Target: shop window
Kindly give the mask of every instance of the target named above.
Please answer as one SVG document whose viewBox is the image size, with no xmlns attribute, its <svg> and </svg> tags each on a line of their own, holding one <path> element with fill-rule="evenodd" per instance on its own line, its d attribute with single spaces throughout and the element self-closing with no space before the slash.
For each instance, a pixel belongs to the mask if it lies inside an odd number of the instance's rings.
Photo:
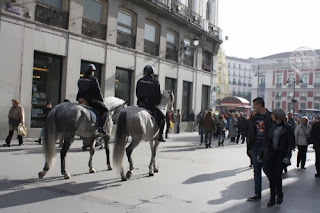
<svg viewBox="0 0 320 213">
<path fill-rule="evenodd" d="M 182 105 L 182 120 L 185 121 L 187 120 L 187 118 L 191 111 L 192 97 L 191 99 L 192 91 L 192 84 L 191 82 L 183 81 L 183 88 Z"/>
<path fill-rule="evenodd" d="M 115 84 L 115 97 L 119 98 L 127 102 L 128 105 L 132 104 L 131 103 L 131 72 L 133 71 L 118 68 L 116 69 Z"/>
<path fill-rule="evenodd" d="M 210 107 L 210 101 L 209 103 L 210 97 L 210 86 L 204 85 L 202 87 L 202 95 L 201 106 L 201 110 L 208 110 Z"/>
<path fill-rule="evenodd" d="M 83 60 L 81 60 L 81 63 L 80 76 L 83 76 L 86 68 L 89 64 L 94 64 L 96 68 L 96 71 L 94 73 L 94 77 L 96 77 L 101 85 L 101 71 L 102 65 L 98 63 L 91 62 Z"/>
<path fill-rule="evenodd" d="M 32 102 L 31 111 L 31 119 L 30 128 L 40 128 L 44 126 L 45 120 L 43 110 L 45 106 L 47 101 L 51 102 L 53 106 L 57 105 L 60 101 L 61 76 L 62 68 L 62 57 L 41 53 L 35 52 L 34 57 L 33 75 L 32 88 L 32 97 L 31 104 Z"/>
</svg>

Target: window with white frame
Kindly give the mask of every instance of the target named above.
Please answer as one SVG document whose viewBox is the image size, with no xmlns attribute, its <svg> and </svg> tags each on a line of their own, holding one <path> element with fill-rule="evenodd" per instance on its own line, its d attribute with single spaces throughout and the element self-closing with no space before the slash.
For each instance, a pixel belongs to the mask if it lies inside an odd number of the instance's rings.
<svg viewBox="0 0 320 213">
<path fill-rule="evenodd" d="M 117 28 L 118 30 L 131 35 L 132 33 L 133 35 L 133 18 L 130 14 L 123 11 L 118 11 L 118 24 Z"/>
<path fill-rule="evenodd" d="M 315 79 L 314 83 L 315 83 L 319 84 L 320 82 L 320 73 L 315 73 Z"/>
<path fill-rule="evenodd" d="M 283 82 L 282 75 L 283 74 L 278 74 L 277 77 L 277 81 L 276 82 L 277 84 L 281 84 Z"/>
<path fill-rule="evenodd" d="M 302 74 L 302 79 L 303 83 L 308 83 L 308 74 Z"/>
</svg>

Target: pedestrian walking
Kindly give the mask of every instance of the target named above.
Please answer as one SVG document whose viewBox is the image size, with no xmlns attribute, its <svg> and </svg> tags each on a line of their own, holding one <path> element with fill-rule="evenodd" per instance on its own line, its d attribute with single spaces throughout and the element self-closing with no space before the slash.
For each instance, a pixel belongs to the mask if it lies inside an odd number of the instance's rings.
<svg viewBox="0 0 320 213">
<path fill-rule="evenodd" d="M 204 128 L 204 124 L 203 120 L 206 115 L 207 115 L 208 111 L 206 109 L 203 113 L 203 115 L 200 119 L 199 124 L 199 130 L 200 140 L 200 144 L 198 145 L 202 145 L 204 141 L 204 135 L 205 133 Z"/>
<path fill-rule="evenodd" d="M 249 125 L 248 145 L 251 152 L 253 168 L 254 168 L 254 190 L 255 194 L 247 199 L 250 201 L 256 201 L 261 200 L 261 184 L 262 186 L 261 172 L 262 168 L 266 175 L 268 175 L 268 171 L 267 162 L 264 157 L 264 153 L 267 153 L 272 142 L 272 137 L 270 133 L 270 128 L 272 124 L 271 116 L 271 112 L 266 109 L 264 101 L 261 97 L 259 97 L 253 100 L 253 108 L 255 113 L 250 120 Z"/>
<path fill-rule="evenodd" d="M 237 127 L 238 123 L 237 119 L 236 119 L 234 114 L 231 114 L 231 120 L 229 124 L 229 133 L 231 140 L 230 142 L 233 143 L 231 142 L 236 142 L 236 138 L 238 133 L 237 132 Z"/>
<path fill-rule="evenodd" d="M 202 121 L 203 123 L 203 127 L 205 134 L 205 142 L 206 148 L 213 148 L 211 147 L 212 137 L 212 133 L 216 131 L 216 125 L 214 119 L 212 117 L 212 112 L 210 111 L 208 111 L 206 115 L 204 117 Z"/>
<path fill-rule="evenodd" d="M 49 113 L 52 109 L 52 105 L 51 102 L 47 102 L 45 108 L 44 107 L 43 112 L 44 119 L 45 121 Z M 34 142 L 36 142 L 40 144 L 42 143 L 42 140 L 44 131 L 44 127 L 42 127 L 40 134 L 39 139 Z"/>
<path fill-rule="evenodd" d="M 271 207 L 277 204 L 281 204 L 283 201 L 282 176 L 283 164 L 290 165 L 291 152 L 295 145 L 294 138 L 294 134 L 291 126 L 285 123 L 286 115 L 284 111 L 278 107 L 272 111 L 272 119 L 274 123 L 272 125 L 272 147 L 265 158 L 268 162 L 269 173 L 268 177 L 270 182 L 270 199 L 266 206 Z"/>
<path fill-rule="evenodd" d="M 219 120 L 217 123 L 218 140 L 218 146 L 224 146 L 225 135 L 226 127 L 226 121 L 225 121 L 223 116 L 221 116 L 220 115 Z"/>
<path fill-rule="evenodd" d="M 248 141 L 249 129 L 250 119 L 251 119 L 254 114 L 255 116 L 255 112 L 252 112 L 247 118 L 244 123 L 244 126 L 242 130 L 243 131 L 243 135 L 245 138 L 246 143 L 247 147 L 247 156 L 248 156 L 250 160 L 250 164 L 249 167 L 252 167 L 252 158 L 250 149 Z"/>
<path fill-rule="evenodd" d="M 291 127 L 294 131 L 295 130 L 296 124 L 293 118 L 293 114 L 290 112 L 287 114 L 288 118 L 288 123 Z"/>
<path fill-rule="evenodd" d="M 170 123 L 172 122 L 171 115 L 169 112 L 166 112 L 166 125 L 165 138 L 169 138 L 168 135 L 168 134 L 170 130 Z"/>
<path fill-rule="evenodd" d="M 187 117 L 187 122 L 188 120 L 187 125 L 187 127 L 185 131 L 186 132 L 192 132 L 194 131 L 194 127 L 195 115 L 193 109 L 192 111 Z"/>
<path fill-rule="evenodd" d="M 180 132 L 180 128 L 181 116 L 180 111 L 178 108 L 177 111 L 175 115 L 175 126 L 176 134 L 179 134 Z"/>
<path fill-rule="evenodd" d="M 316 172 L 315 177 L 320 178 L 320 133 L 320 116 L 319 116 L 315 119 L 315 123 L 312 125 L 312 129 L 310 135 L 311 140 L 313 143 L 313 148 L 315 151 L 315 155 L 316 159 L 315 162 Z"/>
<path fill-rule="evenodd" d="M 241 144 L 244 144 L 245 140 L 245 138 L 244 134 L 243 134 L 245 130 L 244 130 L 246 123 L 246 119 L 241 111 L 239 114 L 238 123 L 237 128 L 238 126 L 238 133 L 236 141 L 236 143 L 239 143 L 240 136 L 242 141 Z"/>
<path fill-rule="evenodd" d="M 18 99 L 12 99 L 12 106 L 9 111 L 8 117 L 9 129 L 9 133 L 5 141 L 6 142 L 3 146 L 9 147 L 11 146 L 11 142 L 14 131 L 15 129 L 18 133 L 18 127 L 20 124 L 24 124 L 24 109 L 20 104 Z M 22 136 L 18 134 L 18 136 L 19 146 L 23 145 L 23 138 Z"/>
<path fill-rule="evenodd" d="M 195 125 L 194 123 L 195 126 L 194 128 L 195 130 L 197 125 L 199 128 L 200 121 L 203 116 L 203 112 L 201 110 L 197 115 L 197 119 Z"/>
<path fill-rule="evenodd" d="M 308 143 L 307 138 L 310 137 L 311 128 L 312 128 L 310 124 L 309 126 L 309 121 L 308 117 L 305 116 L 301 118 L 300 124 L 296 126 L 294 133 L 295 137 L 295 142 L 298 148 L 297 162 L 297 166 L 298 168 L 301 162 L 301 169 L 305 169 L 305 164 L 307 155 Z"/>
</svg>

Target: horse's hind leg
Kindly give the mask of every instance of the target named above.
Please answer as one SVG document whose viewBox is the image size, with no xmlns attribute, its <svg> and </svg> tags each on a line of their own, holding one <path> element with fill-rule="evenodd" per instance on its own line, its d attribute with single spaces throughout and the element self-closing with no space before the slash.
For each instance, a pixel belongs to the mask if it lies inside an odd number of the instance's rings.
<svg viewBox="0 0 320 213">
<path fill-rule="evenodd" d="M 85 140 L 86 140 L 89 142 L 90 146 L 90 156 L 88 164 L 89 168 L 89 172 L 91 173 L 95 173 L 95 171 L 93 167 L 92 166 L 92 162 L 93 156 L 95 152 L 94 142 L 95 142 L 94 138 L 85 138 Z"/>
<path fill-rule="evenodd" d="M 134 170 L 133 163 L 131 155 L 134 149 L 137 147 L 141 140 L 141 137 L 135 138 L 136 137 L 132 137 L 132 141 L 128 147 L 126 149 L 126 154 L 128 159 L 129 165 L 129 170 L 126 175 L 127 179 L 131 179 L 133 168 Z"/>
<path fill-rule="evenodd" d="M 157 169 L 155 159 L 158 146 L 160 142 L 156 139 L 156 140 L 154 143 L 153 140 L 149 141 L 150 145 L 151 153 L 151 158 L 149 166 L 149 176 L 153 176 L 154 175 L 153 172 L 158 172 L 158 167 Z"/>
<path fill-rule="evenodd" d="M 43 170 L 43 171 L 38 173 L 38 175 L 39 179 L 42 179 L 46 174 L 49 169 L 48 163 L 45 163 Z"/>
<path fill-rule="evenodd" d="M 65 176 L 64 177 L 65 179 L 69 179 L 71 178 L 70 174 L 66 172 L 65 167 L 65 159 L 67 152 L 70 147 L 73 140 L 70 138 L 64 138 L 64 143 L 60 153 L 61 161 L 61 174 Z"/>
<path fill-rule="evenodd" d="M 112 168 L 110 160 L 110 150 L 109 148 L 110 136 L 104 136 L 103 138 L 105 146 L 106 159 L 107 163 L 108 170 L 112 170 Z"/>
</svg>

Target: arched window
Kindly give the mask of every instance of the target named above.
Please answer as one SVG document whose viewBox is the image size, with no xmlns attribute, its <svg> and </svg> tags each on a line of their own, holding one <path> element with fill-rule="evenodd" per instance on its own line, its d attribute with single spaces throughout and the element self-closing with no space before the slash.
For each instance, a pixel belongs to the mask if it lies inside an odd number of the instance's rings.
<svg viewBox="0 0 320 213">
<path fill-rule="evenodd" d="M 160 29 L 159 25 L 154 22 L 148 20 L 145 24 L 144 39 L 144 52 L 148 53 L 152 55 L 158 56 L 159 54 L 159 46 L 160 34 L 159 29 Z"/>
</svg>

